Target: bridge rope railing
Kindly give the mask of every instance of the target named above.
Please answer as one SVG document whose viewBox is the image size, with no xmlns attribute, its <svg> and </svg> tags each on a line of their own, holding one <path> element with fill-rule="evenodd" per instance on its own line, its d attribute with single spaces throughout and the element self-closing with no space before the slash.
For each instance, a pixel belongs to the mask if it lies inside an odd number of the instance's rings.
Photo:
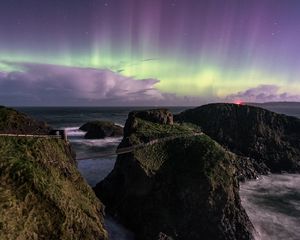
<svg viewBox="0 0 300 240">
<path fill-rule="evenodd" d="M 56 138 L 61 139 L 61 136 L 59 135 L 46 135 L 30 134 L 0 134 L 0 138 L 1 136 L 8 137 L 6 136 L 11 137 L 27 137 L 42 138 Z"/>
<path fill-rule="evenodd" d="M 108 157 L 124 154 L 132 152 L 135 150 L 147 147 L 155 144 L 173 140 L 175 139 L 189 137 L 193 137 L 203 135 L 203 133 L 193 133 L 191 134 L 183 134 L 172 136 L 156 139 L 152 140 L 148 142 L 131 146 L 127 147 L 119 148 L 114 152 L 111 152 L 94 155 L 95 156 L 77 158 L 76 160 L 81 160 L 94 159 Z"/>
<path fill-rule="evenodd" d="M 36 134 L 34 133 L 38 131 L 36 131 L 30 134 L 16 133 L 0 133 L 0 138 L 1 136 L 8 137 L 24 137 L 41 138 L 51 138 L 62 139 L 66 141 L 68 140 L 67 137 L 66 131 L 64 130 L 52 130 L 48 133 L 50 134 Z"/>
</svg>

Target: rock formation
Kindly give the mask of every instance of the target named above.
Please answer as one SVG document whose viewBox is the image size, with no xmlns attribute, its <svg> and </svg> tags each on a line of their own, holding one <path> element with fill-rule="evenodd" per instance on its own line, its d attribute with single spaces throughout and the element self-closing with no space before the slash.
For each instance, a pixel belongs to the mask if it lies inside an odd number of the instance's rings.
<svg viewBox="0 0 300 240">
<path fill-rule="evenodd" d="M 169 110 L 165 109 L 149 109 L 151 110 L 138 111 L 134 111 L 129 113 L 128 118 L 125 124 L 124 131 L 124 135 L 128 135 L 136 130 L 136 124 L 137 126 L 136 118 L 156 123 L 161 124 L 173 125 L 173 115 Z"/>
<path fill-rule="evenodd" d="M 184 111 L 175 117 L 176 121 L 183 122 L 189 122 L 198 125 L 205 133 L 225 147 L 238 155 L 245 157 L 241 164 L 252 165 L 255 171 L 259 173 L 267 173 L 268 169 L 272 172 L 279 172 L 283 171 L 292 172 L 300 172 L 300 119 L 276 113 L 260 108 L 246 105 L 226 104 L 209 104 L 197 108 Z"/>
<path fill-rule="evenodd" d="M 124 137 L 119 147 L 125 147 L 143 143 L 159 138 L 182 135 L 182 137 L 154 144 L 141 149 L 137 149 L 130 153 L 119 155 L 113 171 L 101 182 L 94 189 L 97 195 L 106 206 L 107 211 L 117 218 L 125 225 L 136 233 L 137 239 L 143 240 L 174 239 L 192 240 L 199 239 L 232 240 L 253 239 L 252 233 L 253 228 L 240 202 L 238 191 L 238 181 L 236 177 L 236 169 L 234 164 L 236 156 L 224 149 L 217 143 L 205 135 L 191 136 L 196 130 L 189 126 L 172 124 L 172 117 L 168 111 L 156 110 L 130 113 L 125 126 Z"/>
<path fill-rule="evenodd" d="M 88 139 L 102 139 L 106 137 L 118 137 L 123 136 L 123 129 L 121 126 L 117 125 L 112 122 L 106 121 L 92 121 L 94 122 L 89 122 L 80 127 L 80 130 L 88 132 L 85 134 L 85 138 Z"/>
</svg>

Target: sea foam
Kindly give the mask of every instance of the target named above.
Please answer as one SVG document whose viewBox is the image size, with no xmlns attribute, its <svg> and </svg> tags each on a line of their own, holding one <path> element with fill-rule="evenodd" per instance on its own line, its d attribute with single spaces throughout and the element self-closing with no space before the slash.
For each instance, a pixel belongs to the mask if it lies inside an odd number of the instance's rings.
<svg viewBox="0 0 300 240">
<path fill-rule="evenodd" d="M 283 174 L 281 175 L 277 174 L 275 175 L 264 176 L 257 180 L 250 181 L 241 184 L 240 191 L 241 200 L 244 207 L 259 236 L 255 237 L 260 240 L 270 240 L 268 239 L 277 240 L 296 240 L 300 239 L 300 174 Z"/>
<path fill-rule="evenodd" d="M 82 137 L 87 133 L 79 129 L 79 127 L 68 127 L 63 129 L 65 130 L 68 137 L 75 137 L 82 136 Z"/>
</svg>

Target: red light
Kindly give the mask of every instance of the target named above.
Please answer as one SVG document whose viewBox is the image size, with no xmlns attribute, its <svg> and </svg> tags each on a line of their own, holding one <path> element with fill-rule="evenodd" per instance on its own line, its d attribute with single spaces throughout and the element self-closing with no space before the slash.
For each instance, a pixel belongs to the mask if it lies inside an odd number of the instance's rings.
<svg viewBox="0 0 300 240">
<path fill-rule="evenodd" d="M 238 105 L 242 105 L 244 103 L 240 100 L 237 100 L 233 102 Z"/>
</svg>

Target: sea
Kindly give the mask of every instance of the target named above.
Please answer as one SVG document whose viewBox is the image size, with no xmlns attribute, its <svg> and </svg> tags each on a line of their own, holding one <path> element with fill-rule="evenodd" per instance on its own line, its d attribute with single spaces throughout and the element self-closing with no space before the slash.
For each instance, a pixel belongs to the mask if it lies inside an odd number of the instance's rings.
<svg viewBox="0 0 300 240">
<path fill-rule="evenodd" d="M 15 107 L 16 109 L 29 115 L 38 120 L 47 122 L 52 127 L 58 129 L 65 129 L 69 140 L 76 153 L 76 157 L 83 160 L 77 160 L 78 169 L 89 185 L 93 187 L 107 176 L 114 167 L 116 156 L 96 157 L 105 153 L 114 153 L 121 140 L 120 137 L 95 140 L 84 139 L 85 132 L 78 130 L 80 126 L 89 121 L 98 120 L 108 120 L 124 127 L 125 122 L 130 111 L 147 109 L 156 107 Z M 240 194 L 243 205 L 255 228 L 257 240 L 300 240 L 300 174 L 286 174 L 276 175 L 272 175 L 260 177 L 258 180 L 248 181 L 240 185 Z M 134 239 L 134 235 L 111 217 L 107 215 L 105 217 L 105 224 L 111 240 L 130 240 Z M 277 110 L 273 105 L 270 110 L 281 113 L 298 117 L 300 118 L 300 108 L 298 107 L 285 105 L 284 107 L 280 106 Z M 175 114 L 192 107 L 166 107 Z"/>
</svg>

